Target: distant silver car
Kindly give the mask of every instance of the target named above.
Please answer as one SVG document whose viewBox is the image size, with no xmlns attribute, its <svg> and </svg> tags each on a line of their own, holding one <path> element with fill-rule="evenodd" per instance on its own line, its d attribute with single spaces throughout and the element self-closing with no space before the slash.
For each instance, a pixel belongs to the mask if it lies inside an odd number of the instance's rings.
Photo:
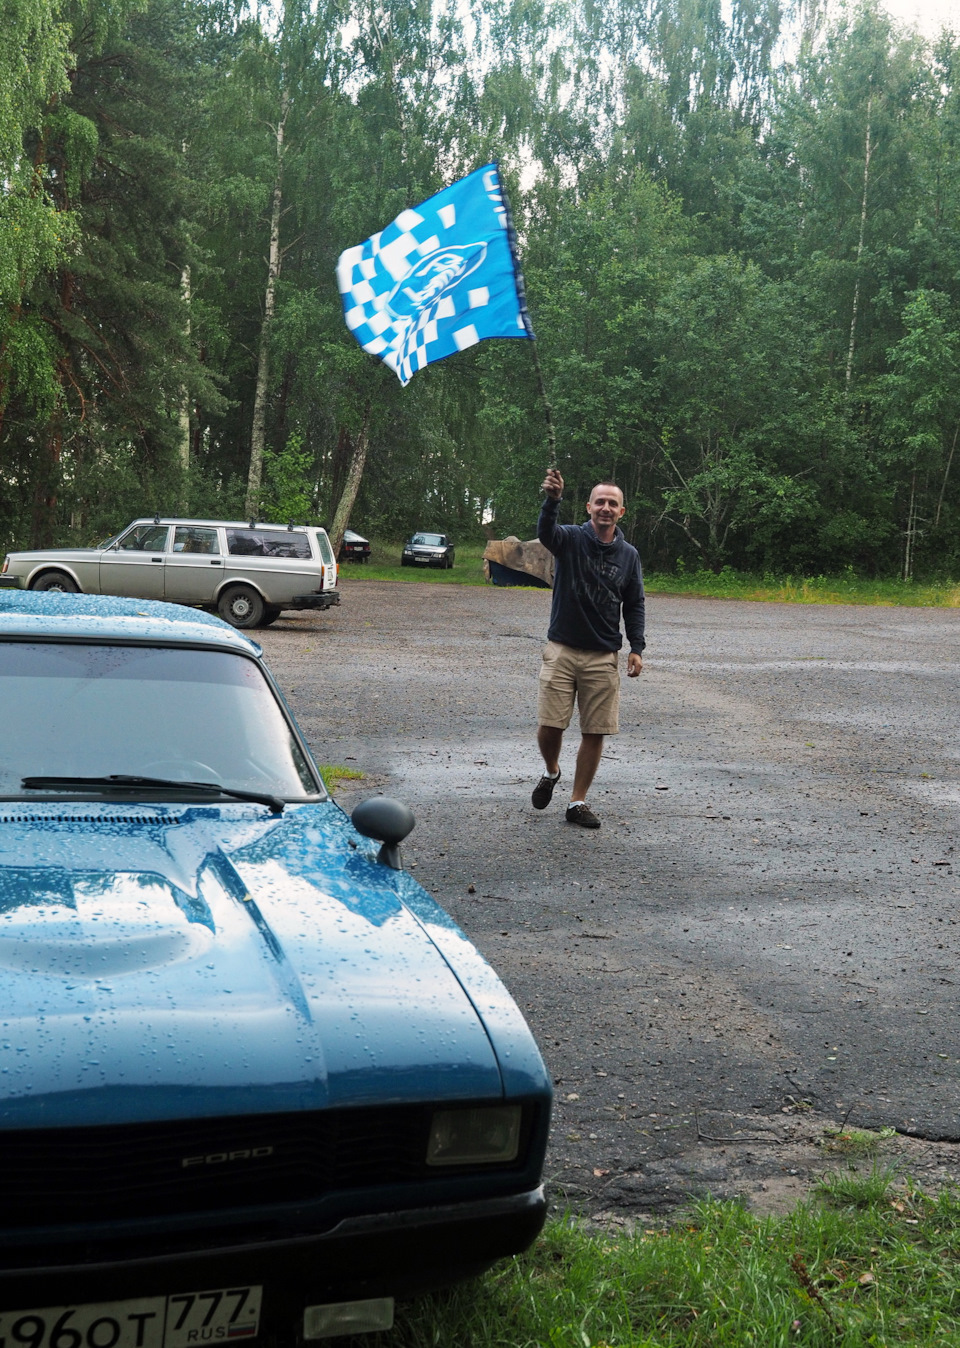
<svg viewBox="0 0 960 1348">
<path fill-rule="evenodd" d="M 170 601 L 215 610 L 224 620 L 241 629 L 272 624 L 284 609 L 326 609 L 340 603 L 337 565 L 326 530 L 318 527 L 154 517 L 135 520 L 125 531 L 95 548 L 51 549 L 7 553 L 2 566 L 2 584 L 24 589 L 90 593 Z"/>
</svg>

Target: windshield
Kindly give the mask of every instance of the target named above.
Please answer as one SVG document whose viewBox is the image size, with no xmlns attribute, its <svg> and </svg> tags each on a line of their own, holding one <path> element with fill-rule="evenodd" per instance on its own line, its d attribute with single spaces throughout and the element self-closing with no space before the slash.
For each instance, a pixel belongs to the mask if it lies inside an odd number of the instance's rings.
<svg viewBox="0 0 960 1348">
<path fill-rule="evenodd" d="M 23 777 L 137 775 L 210 782 L 237 789 L 272 793 L 289 800 L 321 792 L 268 681 L 254 660 L 230 652 L 95 644 L 0 642 L 0 733 L 4 749 L 0 765 L 0 792 L 20 795 Z"/>
<path fill-rule="evenodd" d="M 414 535 L 410 542 L 415 545 L 421 545 L 437 547 L 445 546 L 446 541 L 444 536 L 432 533 L 419 533 Z"/>
</svg>

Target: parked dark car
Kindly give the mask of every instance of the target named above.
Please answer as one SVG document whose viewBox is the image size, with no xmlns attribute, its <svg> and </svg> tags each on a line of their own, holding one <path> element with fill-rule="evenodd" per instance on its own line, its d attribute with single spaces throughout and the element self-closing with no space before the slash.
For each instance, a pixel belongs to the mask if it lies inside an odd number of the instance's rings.
<svg viewBox="0 0 960 1348">
<path fill-rule="evenodd" d="M 455 558 L 455 548 L 446 534 L 427 532 L 416 532 L 407 539 L 404 545 L 401 557 L 401 566 L 431 566 L 449 569 L 453 567 Z"/>
<path fill-rule="evenodd" d="M 541 1177 L 552 1088 L 535 1043 L 511 997 L 474 945 L 401 866 L 400 845 L 414 821 L 402 803 L 375 796 L 347 815 L 332 800 L 255 642 L 210 614 L 138 599 L 0 590 L 0 1067 L 0 1343 L 35 1348 L 184 1348 L 214 1340 L 259 1339 L 275 1347 L 390 1326 L 394 1297 L 477 1272 L 534 1240 L 545 1214 Z"/>
<path fill-rule="evenodd" d="M 349 561 L 367 562 L 371 553 L 371 547 L 368 540 L 353 530 L 348 529 L 344 531 L 343 539 L 337 559 L 342 562 Z"/>
</svg>

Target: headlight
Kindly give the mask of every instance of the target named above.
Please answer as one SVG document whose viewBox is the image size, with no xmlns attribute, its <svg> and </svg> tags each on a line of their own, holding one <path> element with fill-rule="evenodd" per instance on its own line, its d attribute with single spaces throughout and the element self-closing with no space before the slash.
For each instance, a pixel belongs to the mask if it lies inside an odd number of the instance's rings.
<svg viewBox="0 0 960 1348">
<path fill-rule="evenodd" d="M 434 1166 L 508 1162 L 517 1159 L 521 1119 L 521 1106 L 495 1107 L 437 1111 L 433 1116 L 426 1157 L 427 1164 Z"/>
</svg>

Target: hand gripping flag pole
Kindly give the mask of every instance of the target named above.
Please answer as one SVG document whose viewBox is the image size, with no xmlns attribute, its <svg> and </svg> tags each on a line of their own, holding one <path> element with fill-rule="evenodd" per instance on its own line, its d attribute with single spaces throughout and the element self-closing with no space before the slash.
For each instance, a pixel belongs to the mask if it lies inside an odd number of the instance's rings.
<svg viewBox="0 0 960 1348">
<path fill-rule="evenodd" d="M 557 463 L 552 415 L 526 301 L 515 232 L 496 163 L 478 169 L 413 209 L 405 210 L 383 230 L 341 254 L 336 271 L 347 325 L 363 348 L 387 364 L 405 386 L 419 369 L 491 337 L 531 339 L 535 366 L 546 415 L 551 467 Z"/>
</svg>

